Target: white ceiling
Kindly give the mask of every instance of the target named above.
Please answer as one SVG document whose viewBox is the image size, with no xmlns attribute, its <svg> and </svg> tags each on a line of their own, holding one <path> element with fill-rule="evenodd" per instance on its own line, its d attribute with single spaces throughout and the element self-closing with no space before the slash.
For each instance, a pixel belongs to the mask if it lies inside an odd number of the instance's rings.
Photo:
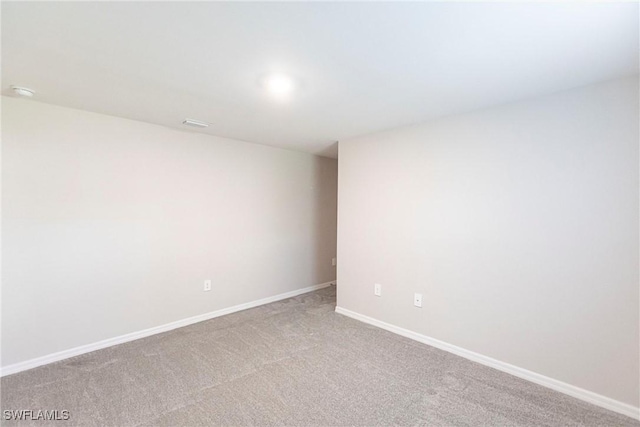
<svg viewBox="0 0 640 427">
<path fill-rule="evenodd" d="M 434 118 L 637 73 L 639 58 L 638 3 L 342 3 L 66 2 L 2 3 L 2 87 L 4 95 L 11 84 L 24 85 L 37 90 L 36 100 L 179 128 L 184 117 L 214 123 L 205 133 L 336 157 L 338 140 Z M 288 72 L 301 86 L 286 103 L 271 98 L 258 83 L 267 72 Z"/>
</svg>

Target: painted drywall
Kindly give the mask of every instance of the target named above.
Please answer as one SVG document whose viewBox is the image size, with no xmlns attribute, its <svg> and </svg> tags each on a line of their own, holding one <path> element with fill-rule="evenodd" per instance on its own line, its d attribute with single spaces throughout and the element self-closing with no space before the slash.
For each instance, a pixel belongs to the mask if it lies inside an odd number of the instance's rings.
<svg viewBox="0 0 640 427">
<path fill-rule="evenodd" d="M 335 257 L 337 162 L 332 159 L 169 128 L 25 100 L 2 97 L 3 186 L 2 191 L 3 276 L 2 281 L 2 362 L 4 366 L 220 309 L 335 280 L 335 270 L 330 261 Z M 212 292 L 203 292 L 203 280 L 212 279 Z"/>
<path fill-rule="evenodd" d="M 340 142 L 338 221 L 338 306 L 555 379 L 637 407 L 639 402 L 639 166 L 639 135 L 638 76 L 571 90 L 544 97 Z M 423 293 L 423 308 L 413 307 L 413 293 Z M 382 284 L 382 297 L 374 296 L 374 283 Z"/>
</svg>

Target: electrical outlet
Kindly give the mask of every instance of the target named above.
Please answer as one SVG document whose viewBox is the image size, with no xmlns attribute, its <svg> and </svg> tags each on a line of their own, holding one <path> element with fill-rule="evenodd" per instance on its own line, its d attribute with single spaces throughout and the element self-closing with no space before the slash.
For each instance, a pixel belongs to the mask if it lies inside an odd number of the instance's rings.
<svg viewBox="0 0 640 427">
<path fill-rule="evenodd" d="M 378 283 L 374 284 L 374 295 L 379 296 L 381 296 L 381 284 L 376 284 Z"/>
<path fill-rule="evenodd" d="M 336 266 L 336 258 L 332 258 L 332 266 Z"/>
<path fill-rule="evenodd" d="M 212 281 L 210 280 L 205 280 L 204 283 L 204 289 L 202 289 L 206 292 L 207 291 L 211 291 L 212 283 Z"/>
<path fill-rule="evenodd" d="M 418 307 L 422 307 L 422 294 L 415 293 L 414 296 L 414 306 Z"/>
</svg>

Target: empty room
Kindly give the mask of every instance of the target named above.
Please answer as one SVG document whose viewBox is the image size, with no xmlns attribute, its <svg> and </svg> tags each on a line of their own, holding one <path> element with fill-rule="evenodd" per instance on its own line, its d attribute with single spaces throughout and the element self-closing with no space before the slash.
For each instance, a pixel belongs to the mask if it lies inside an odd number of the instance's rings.
<svg viewBox="0 0 640 427">
<path fill-rule="evenodd" d="M 640 4 L 636 2 L 377 2 L 1 1 L 1 149 L 0 426 L 640 426 Z"/>
</svg>

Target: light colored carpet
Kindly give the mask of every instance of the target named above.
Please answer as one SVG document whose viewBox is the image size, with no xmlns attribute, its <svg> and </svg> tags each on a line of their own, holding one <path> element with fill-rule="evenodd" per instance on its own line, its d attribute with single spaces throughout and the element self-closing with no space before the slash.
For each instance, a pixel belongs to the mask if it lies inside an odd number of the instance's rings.
<svg viewBox="0 0 640 427">
<path fill-rule="evenodd" d="M 2 425 L 162 426 L 240 425 L 337 425 L 521 426 L 611 426 L 640 425 L 633 420 L 439 350 L 364 324 L 335 313 L 335 287 L 325 289 L 70 359 L 3 378 L 1 409 L 65 409 L 70 411 L 71 420 L 54 422 L 6 422 Z"/>
</svg>

